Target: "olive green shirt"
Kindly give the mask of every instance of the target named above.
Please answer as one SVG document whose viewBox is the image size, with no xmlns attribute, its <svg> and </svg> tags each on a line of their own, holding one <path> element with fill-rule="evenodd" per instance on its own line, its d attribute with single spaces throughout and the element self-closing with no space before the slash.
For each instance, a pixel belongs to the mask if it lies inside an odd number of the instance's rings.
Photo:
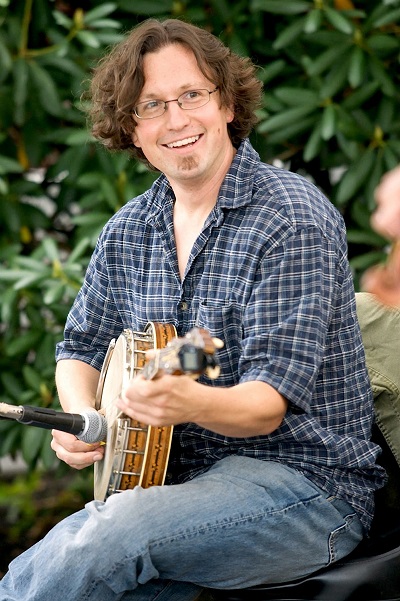
<svg viewBox="0 0 400 601">
<path fill-rule="evenodd" d="M 356 296 L 358 317 L 365 349 L 367 366 L 375 401 L 376 423 L 400 467 L 400 310 L 387 307 L 378 302 L 372 294 L 366 293 L 357 293 Z"/>
</svg>

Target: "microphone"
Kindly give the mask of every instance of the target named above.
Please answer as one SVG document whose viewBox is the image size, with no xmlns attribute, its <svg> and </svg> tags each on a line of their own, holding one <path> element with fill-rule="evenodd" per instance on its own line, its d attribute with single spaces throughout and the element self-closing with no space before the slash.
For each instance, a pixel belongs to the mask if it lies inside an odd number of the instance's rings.
<svg viewBox="0 0 400 601">
<path fill-rule="evenodd" d="M 89 444 L 106 440 L 107 434 L 107 423 L 106 418 L 94 409 L 85 412 L 81 414 L 68 413 L 39 407 L 27 406 L 15 406 L 4 403 L 0 403 L 0 416 L 9 419 L 14 419 L 21 423 L 47 429 L 53 429 L 73 434 L 80 440 Z"/>
</svg>

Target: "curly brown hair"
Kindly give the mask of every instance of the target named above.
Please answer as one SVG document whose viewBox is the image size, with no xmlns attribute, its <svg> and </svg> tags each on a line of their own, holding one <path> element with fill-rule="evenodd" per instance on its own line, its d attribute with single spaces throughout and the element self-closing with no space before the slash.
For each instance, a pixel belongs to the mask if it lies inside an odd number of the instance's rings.
<svg viewBox="0 0 400 601">
<path fill-rule="evenodd" d="M 217 37 L 205 30 L 177 19 L 168 19 L 163 21 L 149 19 L 134 28 L 123 41 L 114 47 L 99 63 L 93 74 L 88 92 L 84 97 L 89 100 L 88 114 L 91 122 L 93 135 L 111 150 L 127 150 L 136 158 L 148 163 L 141 149 L 134 146 L 132 136 L 136 125 L 133 115 L 133 108 L 138 100 L 144 85 L 143 58 L 146 53 L 153 52 L 172 44 L 180 44 L 190 49 L 194 54 L 201 72 L 219 88 L 222 106 L 234 107 L 234 120 L 228 124 L 229 136 L 234 146 L 239 146 L 241 140 L 249 135 L 257 120 L 255 110 L 260 106 L 262 85 L 255 75 L 256 68 L 249 58 L 240 57 L 224 45 Z"/>
</svg>

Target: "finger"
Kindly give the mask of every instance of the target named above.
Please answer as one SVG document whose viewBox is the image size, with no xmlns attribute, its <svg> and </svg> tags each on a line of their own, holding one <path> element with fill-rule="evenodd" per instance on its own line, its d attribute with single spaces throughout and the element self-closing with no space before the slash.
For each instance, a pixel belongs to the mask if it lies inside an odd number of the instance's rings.
<svg viewBox="0 0 400 601">
<path fill-rule="evenodd" d="M 52 435 L 54 440 L 68 451 L 73 453 L 76 452 L 83 452 L 94 451 L 102 446 L 102 442 L 96 442 L 91 444 L 81 441 L 71 434 L 66 433 L 56 430 L 52 430 Z"/>
<path fill-rule="evenodd" d="M 83 453 L 70 453 L 66 451 L 63 447 L 59 446 L 52 446 L 53 449 L 58 459 L 64 462 L 72 468 L 80 470 L 90 466 L 99 461 L 103 459 L 103 455 L 99 451 L 95 451 Z"/>
<path fill-rule="evenodd" d="M 102 460 L 104 456 L 104 447 L 97 447 L 93 449 L 92 445 L 87 445 L 77 440 L 78 447 L 85 449 L 79 451 L 75 450 L 71 451 L 66 448 L 53 437 L 50 445 L 57 457 L 59 459 L 75 469 L 82 469 L 91 465 L 98 461 Z"/>
</svg>

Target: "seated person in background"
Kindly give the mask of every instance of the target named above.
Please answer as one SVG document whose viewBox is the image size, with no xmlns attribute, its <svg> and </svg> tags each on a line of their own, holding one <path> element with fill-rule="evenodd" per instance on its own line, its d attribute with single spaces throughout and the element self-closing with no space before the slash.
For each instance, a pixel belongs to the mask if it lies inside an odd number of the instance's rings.
<svg viewBox="0 0 400 601">
<path fill-rule="evenodd" d="M 399 529 L 400 489 L 399 475 L 400 471 L 400 316 L 400 307 L 389 307 L 383 304 L 375 295 L 365 292 L 356 294 L 357 313 L 361 329 L 368 370 L 374 396 L 375 416 L 374 440 L 378 442 L 384 448 L 383 462 L 390 478 L 387 486 L 376 495 L 378 511 L 374 524 L 379 531 L 392 532 L 395 528 Z"/>
<path fill-rule="evenodd" d="M 384 175 L 375 192 L 377 207 L 371 219 L 371 224 L 376 231 L 394 243 L 386 264 L 373 267 L 366 272 L 363 278 L 363 288 L 372 293 L 385 304 L 395 307 L 400 307 L 400 166 Z"/>
<path fill-rule="evenodd" d="M 380 183 L 376 188 L 375 195 L 377 206 L 376 210 L 373 215 L 371 222 L 374 229 L 390 240 L 400 240 L 400 166 L 384 175 Z"/>
<path fill-rule="evenodd" d="M 69 315 L 64 340 L 57 348 L 57 387 L 64 411 L 79 412 L 94 406 L 99 373 L 110 340 L 127 328 L 142 331 L 148 321 L 174 324 L 180 337 L 197 324 L 225 343 L 219 354 L 221 374 L 217 380 L 165 374 L 151 381 L 140 375 L 131 380 L 116 404 L 128 416 L 145 424 L 175 426 L 166 486 L 131 489 L 91 503 L 59 524 L 39 543 L 15 560 L 0 584 L 0 601 L 46 601 L 62 597 L 64 601 L 195 600 L 203 587 L 242 588 L 262 582 L 283 582 L 309 574 L 349 554 L 368 532 L 374 512 L 374 493 L 385 481 L 384 470 L 375 462 L 381 449 L 370 440 L 373 417 L 373 402 L 358 321 L 344 225 L 339 213 L 314 185 L 298 175 L 262 163 L 248 140 L 262 92 L 250 59 L 238 57 L 208 32 L 178 20 L 146 21 L 137 27 L 98 65 L 91 87 L 93 133 L 110 149 L 126 150 L 161 172 L 152 188 L 130 201 L 106 224 L 93 255 L 84 282 Z M 54 431 L 52 446 L 58 457 L 79 470 L 102 460 L 103 446 L 88 446 L 71 435 Z"/>
</svg>

